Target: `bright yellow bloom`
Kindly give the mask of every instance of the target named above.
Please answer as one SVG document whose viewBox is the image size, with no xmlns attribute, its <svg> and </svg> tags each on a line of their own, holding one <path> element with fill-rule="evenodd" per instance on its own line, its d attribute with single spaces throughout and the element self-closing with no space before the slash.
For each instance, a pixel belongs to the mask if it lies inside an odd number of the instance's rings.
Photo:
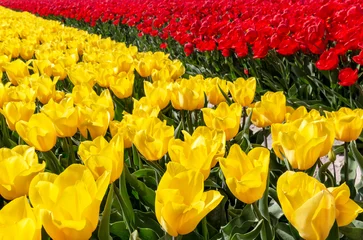
<svg viewBox="0 0 363 240">
<path fill-rule="evenodd" d="M 82 136 L 86 137 L 87 139 L 88 135 L 88 131 L 90 134 L 92 139 L 94 139 L 99 136 L 103 136 L 106 134 L 111 118 L 110 113 L 104 107 L 96 105 L 93 105 L 92 108 L 84 106 L 76 106 L 76 109 L 78 109 L 78 128 Z"/>
<path fill-rule="evenodd" d="M 10 202 L 3 207 L 0 211 L 0 239 L 25 240 L 41 240 L 41 222 L 37 218 L 26 197 L 22 196 Z"/>
<path fill-rule="evenodd" d="M 57 102 L 59 102 L 64 96 L 64 92 L 56 90 L 56 84 L 58 80 L 56 76 L 53 80 L 49 77 L 44 76 L 40 76 L 36 74 L 34 74 L 31 79 L 30 82 L 31 86 L 35 91 L 36 89 L 37 98 L 42 104 L 46 104 L 51 99 L 52 99 Z"/>
<path fill-rule="evenodd" d="M 336 135 L 335 138 L 340 141 L 349 142 L 357 139 L 361 133 L 363 126 L 363 120 L 361 116 L 360 110 L 354 110 L 354 111 L 348 108 L 343 107 L 338 110 L 339 111 L 333 112 L 324 112 L 326 113 L 326 117 L 332 121 L 335 127 L 335 131 Z"/>
<path fill-rule="evenodd" d="M 26 77 L 30 75 L 29 73 L 28 66 L 28 65 L 21 60 L 19 59 L 16 60 L 9 63 L 5 66 L 4 67 L 9 80 L 10 80 L 12 84 L 16 86 L 17 85 Z"/>
<path fill-rule="evenodd" d="M 11 86 L 7 88 L 7 85 L 5 85 L 5 88 L 7 101 L 12 102 L 22 101 L 25 102 L 35 102 L 36 96 L 36 91 L 28 86 L 23 84 L 21 84 L 17 86 Z"/>
<path fill-rule="evenodd" d="M 6 199 L 11 200 L 24 195 L 28 195 L 29 186 L 31 181 L 39 172 L 43 172 L 45 168 L 45 161 L 39 164 L 37 155 L 35 151 L 34 147 L 30 147 L 26 145 L 18 145 L 12 149 L 4 148 L 0 148 L 0 195 Z"/>
<path fill-rule="evenodd" d="M 79 146 L 78 153 L 81 159 L 89 169 L 93 175 L 96 180 L 106 171 L 111 172 L 110 183 L 111 183 L 118 179 L 122 172 L 124 164 L 124 153 L 123 138 L 120 134 L 116 134 L 111 140 L 110 143 L 106 141 L 103 136 L 99 136 L 92 141 L 86 141 L 82 142 Z"/>
<path fill-rule="evenodd" d="M 277 93 L 270 92 L 266 92 L 262 97 L 260 102 L 255 103 L 254 107 L 253 107 L 252 111 L 253 111 L 251 120 L 254 125 L 261 128 L 269 126 L 274 123 L 281 123 L 285 120 L 286 106 L 286 98 L 283 92 L 275 92 Z M 248 109 L 248 114 L 251 110 L 252 109 Z"/>
<path fill-rule="evenodd" d="M 116 61 L 117 63 L 119 73 L 120 72 L 128 72 L 132 71 L 133 73 L 134 67 L 134 60 L 131 55 L 126 54 L 122 54 L 118 56 Z"/>
<path fill-rule="evenodd" d="M 167 170 L 161 179 L 156 192 L 155 207 L 155 211 L 157 219 L 165 231 L 172 236 L 182 235 L 187 234 L 193 231 L 201 220 L 220 203 L 223 197 L 218 191 L 212 190 L 204 192 L 204 177 L 200 172 L 193 170 L 188 170 L 178 163 L 173 162 L 169 162 L 167 166 Z"/>
<path fill-rule="evenodd" d="M 172 161 L 177 162 L 187 169 L 193 169 L 199 171 L 203 174 L 205 180 L 207 179 L 210 173 L 210 169 L 215 166 L 217 162 L 217 158 L 224 156 L 225 150 L 225 135 L 223 131 L 219 130 L 211 130 L 206 127 L 201 126 L 196 128 L 192 135 L 187 132 L 183 130 L 184 142 L 179 139 L 174 139 L 170 140 L 168 148 L 168 152 L 170 157 Z"/>
<path fill-rule="evenodd" d="M 131 71 L 127 73 L 125 72 L 121 72 L 112 79 L 110 83 L 110 88 L 112 91 L 118 98 L 122 99 L 127 98 L 131 96 L 133 92 L 134 82 L 135 77 L 134 73 Z"/>
<path fill-rule="evenodd" d="M 353 221 L 358 215 L 358 214 L 363 212 L 363 209 L 357 204 L 352 200 L 348 197 L 350 197 L 350 192 L 349 187 L 345 184 L 347 183 L 343 183 L 343 184 L 337 187 L 332 187 L 327 189 L 331 192 L 331 193 L 335 199 L 336 213 L 336 218 L 338 226 L 343 226 L 347 225 Z"/>
<path fill-rule="evenodd" d="M 59 175 L 51 173 L 40 173 L 33 179 L 30 185 L 29 192 L 30 200 L 36 211 L 41 216 L 41 220 L 46 231 L 51 238 L 57 240 L 76 239 L 83 240 L 90 239 L 92 233 L 96 228 L 98 224 L 100 205 L 110 180 L 110 175 L 107 171 L 95 181 L 90 171 L 86 166 L 78 164 L 73 164 L 67 168 Z"/>
<path fill-rule="evenodd" d="M 165 121 L 163 122 L 159 119 L 155 117 L 150 117 L 148 118 L 140 118 L 135 121 L 135 133 L 133 137 L 133 143 L 139 151 L 147 160 L 152 161 L 161 159 L 166 153 L 168 149 L 168 145 L 170 140 L 174 138 L 174 126 L 168 126 Z"/>
<path fill-rule="evenodd" d="M 95 91 L 91 91 L 89 92 L 89 96 L 83 99 L 81 103 L 77 103 L 77 105 L 81 105 L 93 108 L 96 106 L 104 108 L 109 112 L 111 121 L 113 119 L 115 114 L 114 109 L 114 104 L 109 90 L 107 88 L 105 91 L 104 89 L 98 97 L 97 93 Z"/>
<path fill-rule="evenodd" d="M 250 105 L 253 102 L 255 94 L 256 88 L 256 79 L 253 77 L 246 79 L 242 78 L 238 78 L 233 82 L 228 82 L 228 87 L 231 93 L 233 100 L 241 105 L 241 106 L 246 107 Z"/>
<path fill-rule="evenodd" d="M 65 98 L 59 103 L 54 102 L 52 98 L 47 104 L 42 107 L 41 112 L 48 116 L 54 124 L 58 137 L 71 137 L 75 135 L 77 131 L 78 121 L 78 113 L 76 109 L 73 104 L 73 98 Z"/>
<path fill-rule="evenodd" d="M 171 95 L 171 99 L 172 105 L 175 109 L 180 110 L 188 110 L 190 111 L 203 108 L 205 102 L 204 95 L 203 87 L 202 83 L 193 78 L 189 79 L 190 80 L 185 79 L 181 79 L 177 81 L 173 84 Z"/>
<path fill-rule="evenodd" d="M 241 149 L 238 144 L 233 144 L 229 152 L 227 158 L 219 158 L 221 168 L 226 180 L 227 185 L 236 198 L 245 203 L 250 204 L 260 199 L 263 195 L 266 189 L 266 183 L 269 172 L 270 153 L 268 149 L 261 147 L 254 148 L 246 155 Z"/>
<path fill-rule="evenodd" d="M 139 60 L 135 66 L 136 67 L 136 71 L 138 72 L 140 76 L 145 78 L 146 77 L 150 76 L 152 71 L 155 67 L 155 61 L 151 58 L 153 57 L 147 57 Z"/>
<path fill-rule="evenodd" d="M 35 149 L 44 152 L 48 151 L 52 149 L 56 143 L 57 136 L 55 128 L 53 122 L 43 113 L 36 113 L 38 114 L 33 114 L 30 118 L 28 122 L 22 120 L 16 123 L 15 128 L 21 138 L 29 145 L 35 147 Z"/>
<path fill-rule="evenodd" d="M 157 106 L 161 109 L 163 109 L 169 104 L 171 97 L 171 95 L 172 83 L 160 81 L 158 81 L 151 83 L 147 81 L 144 81 L 144 88 L 145 94 L 148 100 L 152 106 Z"/>
<path fill-rule="evenodd" d="M 42 76 L 47 77 L 51 77 L 53 72 L 53 70 L 52 69 L 54 65 L 51 61 L 47 60 L 33 60 L 30 62 L 32 62 L 34 73 L 37 73 Z"/>
<path fill-rule="evenodd" d="M 91 87 L 95 84 L 95 77 L 96 79 L 95 69 L 93 65 L 91 64 L 82 62 L 72 66 L 69 70 L 68 72 L 68 76 L 71 81 L 74 85 L 79 85 L 83 84 L 87 85 Z"/>
<path fill-rule="evenodd" d="M 209 78 L 205 79 L 205 92 L 209 102 L 214 105 L 217 105 L 222 102 L 225 102 L 226 100 L 219 88 L 221 88 L 225 94 L 226 93 L 228 96 L 228 88 L 227 81 L 216 77 L 217 78 Z"/>
<path fill-rule="evenodd" d="M 142 97 L 140 100 L 133 99 L 133 108 L 132 113 L 133 117 L 140 117 L 144 118 L 151 117 L 157 117 L 160 111 L 160 109 L 158 106 L 152 105 L 150 100 L 146 97 Z"/>
<path fill-rule="evenodd" d="M 242 111 L 242 106 L 237 103 L 233 103 L 230 107 L 226 102 L 221 102 L 215 110 L 210 108 L 202 108 L 204 122 L 205 122 L 206 126 L 212 129 L 219 129 L 224 131 L 226 135 L 226 140 L 229 140 L 236 136 L 238 132 L 240 124 L 241 117 Z"/>
<path fill-rule="evenodd" d="M 293 168 L 303 170 L 309 169 L 315 164 L 319 157 L 327 155 L 331 149 L 334 141 L 335 134 L 333 125 L 329 121 L 323 120 L 314 120 L 307 118 L 300 118 L 300 119 L 283 124 L 272 124 L 271 131 L 272 139 L 273 141 L 272 146 L 277 156 L 282 159 L 285 157 L 290 163 Z"/>
<path fill-rule="evenodd" d="M 10 130 L 15 131 L 15 124 L 19 121 L 21 120 L 28 121 L 33 114 L 35 110 L 36 106 L 34 102 L 7 102 L 3 105 L 3 109 L 0 109 L 0 113 L 3 114 L 6 119 L 7 124 Z"/>
<path fill-rule="evenodd" d="M 130 125 L 124 118 L 121 122 L 115 120 L 110 122 L 110 124 L 109 126 L 111 135 L 113 138 L 116 134 L 120 134 L 123 138 L 124 146 L 124 148 L 128 148 L 132 147 L 132 136 L 130 136 L 130 130 L 131 126 Z"/>
<path fill-rule="evenodd" d="M 310 118 L 314 120 L 318 120 L 325 119 L 324 117 L 320 115 L 319 111 L 312 109 L 309 113 L 307 110 L 304 106 L 301 106 L 296 109 L 294 111 L 294 109 L 290 107 L 291 109 L 290 113 L 287 109 L 285 116 L 286 122 L 290 122 L 303 118 Z"/>
<path fill-rule="evenodd" d="M 8 95 L 7 91 L 11 83 L 9 83 L 4 85 L 0 80 L 0 108 L 2 108 L 4 103 L 7 102 L 8 102 Z"/>
<path fill-rule="evenodd" d="M 326 239 L 335 221 L 336 213 L 335 201 L 333 195 L 328 191 L 324 185 L 314 178 L 309 176 L 305 173 L 301 172 L 296 173 L 291 171 L 287 171 L 280 176 L 277 183 L 277 194 L 284 214 L 289 221 L 298 231 L 301 237 L 307 240 L 322 240 Z"/>
</svg>

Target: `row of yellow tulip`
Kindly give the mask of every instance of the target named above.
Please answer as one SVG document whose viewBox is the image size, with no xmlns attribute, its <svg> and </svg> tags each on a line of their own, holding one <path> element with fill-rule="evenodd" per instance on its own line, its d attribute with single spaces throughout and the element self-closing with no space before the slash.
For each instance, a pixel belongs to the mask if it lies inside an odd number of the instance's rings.
<svg viewBox="0 0 363 240">
<path fill-rule="evenodd" d="M 267 92 L 259 102 L 253 103 L 255 97 L 256 79 L 240 79 L 230 82 L 217 78 L 205 79 L 201 76 L 194 76 L 187 79 L 180 78 L 185 70 L 181 62 L 176 60 L 172 61 L 164 53 L 138 53 L 136 48 L 63 26 L 56 22 L 46 21 L 26 13 L 17 13 L 0 7 L 0 15 L 3 20 L 0 26 L 0 76 L 6 83 L 0 83 L 0 108 L 9 129 L 16 132 L 29 146 L 19 145 L 11 149 L 1 147 L 0 162 L 0 196 L 11 201 L 0 210 L 0 237 L 16 234 L 19 239 L 40 239 L 41 225 L 53 239 L 88 239 L 97 227 L 101 203 L 108 185 L 119 178 L 124 168 L 124 149 L 134 145 L 146 161 L 156 161 L 168 154 L 171 160 L 156 189 L 155 212 L 157 219 L 164 230 L 173 236 L 192 232 L 201 220 L 220 203 L 223 197 L 219 191 L 213 190 L 204 192 L 204 182 L 208 177 L 212 168 L 219 164 L 231 192 L 241 201 L 248 204 L 258 201 L 264 194 L 269 173 L 270 151 L 262 147 L 251 149 L 246 155 L 239 145 L 226 146 L 226 142 L 231 143 L 241 129 L 241 120 L 245 123 L 247 115 L 251 115 L 251 121 L 255 126 L 263 128 L 271 126 L 272 146 L 275 153 L 282 160 L 286 159 L 293 169 L 305 170 L 311 168 L 320 157 L 327 155 L 331 151 L 334 139 L 348 142 L 358 139 L 363 127 L 363 111 L 343 108 L 336 112 L 326 112 L 325 117 L 315 110 L 308 112 L 303 106 L 295 110 L 287 106 L 283 92 Z M 325 239 L 336 220 L 340 227 L 349 224 L 362 210 L 355 202 L 349 199 L 350 193 L 346 185 L 328 189 L 315 179 L 305 174 L 287 171 L 278 179 L 277 190 L 282 209 L 286 217 L 299 232 L 302 237 L 308 239 Z M 35 150 L 50 153 L 60 139 L 73 137 L 78 134 L 84 136 L 78 144 L 78 156 L 85 165 L 73 164 L 65 167 L 64 172 L 58 160 L 39 163 Z M 181 113 L 177 120 L 188 120 L 188 131 L 183 131 L 183 140 L 176 138 L 175 128 L 158 118 L 168 111 L 170 105 L 173 113 Z M 192 118 L 191 111 L 201 110 L 205 126 L 198 126 L 198 117 Z M 122 121 L 113 120 L 124 105 Z M 139 99 L 133 99 L 133 108 L 127 109 L 127 102 L 132 96 Z M 205 94 L 209 103 L 216 107 L 206 107 Z M 29 196 L 32 209 L 24 196 Z M 46 167 L 55 173 L 43 172 Z M 136 89 L 139 79 L 141 89 Z"/>
</svg>

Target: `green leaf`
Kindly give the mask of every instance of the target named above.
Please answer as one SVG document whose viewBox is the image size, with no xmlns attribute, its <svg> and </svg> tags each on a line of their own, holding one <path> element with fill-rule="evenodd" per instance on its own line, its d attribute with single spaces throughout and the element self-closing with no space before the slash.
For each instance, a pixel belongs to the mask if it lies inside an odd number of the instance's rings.
<svg viewBox="0 0 363 240">
<path fill-rule="evenodd" d="M 152 169 L 144 168 L 146 169 L 141 169 L 134 172 L 131 174 L 137 178 L 150 177 L 155 177 L 155 171 Z"/>
<path fill-rule="evenodd" d="M 290 228 L 288 224 L 279 222 L 276 227 L 276 232 L 282 239 L 287 240 L 296 240 L 291 232 Z"/>
<path fill-rule="evenodd" d="M 157 221 L 154 213 L 152 212 L 144 212 L 137 210 L 135 210 L 136 224 L 139 228 L 147 228 L 152 229 L 160 238 L 164 233 L 164 232 L 161 228 L 160 224 Z"/>
<path fill-rule="evenodd" d="M 139 228 L 139 231 L 138 229 L 140 239 L 145 240 L 158 240 L 159 238 L 158 236 L 152 229 L 148 228 Z"/>
<path fill-rule="evenodd" d="M 256 226 L 253 230 L 247 233 L 242 234 L 240 233 L 236 233 L 232 236 L 231 240 L 253 240 L 257 238 L 257 237 L 260 233 L 263 226 L 263 220 L 260 220 Z"/>
<path fill-rule="evenodd" d="M 218 85 L 218 87 L 220 91 L 226 100 L 227 104 L 230 105 L 233 103 L 231 99 L 228 97 L 228 93 L 225 93 L 222 88 Z"/>
<path fill-rule="evenodd" d="M 107 239 L 112 240 L 112 238 L 110 235 L 110 227 L 109 229 L 110 222 L 110 218 L 111 210 L 114 194 L 114 190 L 112 185 L 110 185 L 109 190 L 107 197 L 106 203 L 102 215 L 99 226 L 98 231 L 98 238 L 101 239 Z"/>
<path fill-rule="evenodd" d="M 140 198 L 140 199 L 143 203 L 154 211 L 155 207 L 155 191 L 146 186 L 146 184 L 138 180 L 135 176 L 131 175 L 127 167 L 124 168 L 125 172 L 125 176 L 128 184 L 139 194 Z"/>
<path fill-rule="evenodd" d="M 344 234 L 348 239 L 361 239 L 361 238 L 363 235 L 363 222 L 355 220 L 350 225 L 341 227 L 339 228 L 340 232 Z"/>
<path fill-rule="evenodd" d="M 130 234 L 124 221 L 116 221 L 118 222 L 111 223 L 110 226 L 110 230 L 111 234 L 112 234 L 122 239 L 128 239 L 130 236 Z"/>
<path fill-rule="evenodd" d="M 340 239 L 339 234 L 339 229 L 336 221 L 335 220 L 333 227 L 332 227 L 328 236 L 326 240 L 338 240 Z"/>
<path fill-rule="evenodd" d="M 363 157 L 359 151 L 357 147 L 356 141 L 351 141 L 350 146 L 350 151 L 352 152 L 353 156 L 357 162 L 362 171 L 363 171 Z"/>
</svg>

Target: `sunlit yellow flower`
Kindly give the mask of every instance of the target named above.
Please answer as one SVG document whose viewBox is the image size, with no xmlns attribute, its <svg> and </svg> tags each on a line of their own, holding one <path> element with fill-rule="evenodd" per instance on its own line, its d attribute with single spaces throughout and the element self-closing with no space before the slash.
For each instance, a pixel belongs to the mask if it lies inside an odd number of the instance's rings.
<svg viewBox="0 0 363 240">
<path fill-rule="evenodd" d="M 222 102 L 225 102 L 226 100 L 221 91 L 220 88 L 228 95 L 228 88 L 227 81 L 216 77 L 217 78 L 209 78 L 205 79 L 205 92 L 209 102 L 214 105 L 217 105 Z"/>
<path fill-rule="evenodd" d="M 19 121 L 21 120 L 28 121 L 33 114 L 35 110 L 36 106 L 34 102 L 7 102 L 3 105 L 3 109 L 0 109 L 0 113 L 3 114 L 6 119 L 7 124 L 10 130 L 15 131 L 15 124 Z"/>
<path fill-rule="evenodd" d="M 233 100 L 241 105 L 241 106 L 246 107 L 250 105 L 253 102 L 255 94 L 256 88 L 256 80 L 253 76 L 252 78 L 248 78 L 246 81 L 244 78 L 238 78 L 233 82 L 228 82 L 228 87 L 231 93 Z"/>
<path fill-rule="evenodd" d="M 132 147 L 132 138 L 130 135 L 130 125 L 124 118 L 121 122 L 114 120 L 115 121 L 111 121 L 109 126 L 111 135 L 113 138 L 116 134 L 120 134 L 123 138 L 124 146 L 124 148 L 128 148 Z"/>
<path fill-rule="evenodd" d="M 92 140 L 99 136 L 103 136 L 107 133 L 108 126 L 111 120 L 110 113 L 104 107 L 96 105 L 95 104 L 92 108 L 84 106 L 75 106 L 78 110 L 78 128 L 82 136 L 86 137 L 87 139 L 88 135 L 88 131 L 91 136 Z"/>
<path fill-rule="evenodd" d="M 204 178 L 202 174 L 195 170 L 188 170 L 178 163 L 173 162 L 169 162 L 167 166 L 167 170 L 161 179 L 156 192 L 155 207 L 155 213 L 158 221 L 166 232 L 172 236 L 182 235 L 187 234 L 193 231 L 201 220 L 220 203 L 223 197 L 218 191 L 212 190 L 204 192 Z"/>
<path fill-rule="evenodd" d="M 201 109 L 204 105 L 205 101 L 204 97 L 204 93 L 202 83 L 192 78 L 188 80 L 186 79 L 181 79 L 177 81 L 173 84 L 171 95 L 171 101 L 174 108 L 178 110 L 186 110 L 193 111 L 191 110 Z"/>
<path fill-rule="evenodd" d="M 4 67 L 9 80 L 10 80 L 12 84 L 16 86 L 17 85 L 20 83 L 21 83 L 22 79 L 30 75 L 29 73 L 28 66 L 27 64 L 19 59 L 16 60 L 9 63 L 5 66 Z"/>
<path fill-rule="evenodd" d="M 248 109 L 248 112 L 252 110 L 252 116 L 251 120 L 254 125 L 261 128 L 270 126 L 274 123 L 281 123 L 285 120 L 286 106 L 286 98 L 283 92 L 277 92 L 275 93 L 271 92 L 267 92 L 261 97 L 261 101 L 256 103 L 252 109 Z"/>
<path fill-rule="evenodd" d="M 233 144 L 229 152 L 227 158 L 219 158 L 220 165 L 226 180 L 227 185 L 236 198 L 245 203 L 250 204 L 261 198 L 266 189 L 266 183 L 269 172 L 270 153 L 268 149 L 260 147 L 254 148 L 246 155 L 237 144 Z"/>
<path fill-rule="evenodd" d="M 32 88 L 36 90 L 37 98 L 42 104 L 46 104 L 51 99 L 52 99 L 57 102 L 58 102 L 65 96 L 64 92 L 56 90 L 56 84 L 58 80 L 58 78 L 51 79 L 50 77 L 35 75 L 30 81 Z"/>
<path fill-rule="evenodd" d="M 335 127 L 335 131 L 336 135 L 335 138 L 340 141 L 349 142 L 357 139 L 361 133 L 363 126 L 363 120 L 361 116 L 360 110 L 354 110 L 354 111 L 348 108 L 343 107 L 338 110 L 339 111 L 333 112 L 324 112 L 326 113 L 326 117 L 332 121 Z"/>
<path fill-rule="evenodd" d="M 113 78 L 111 82 L 110 83 L 110 88 L 112 91 L 118 98 L 123 99 L 131 96 L 133 92 L 135 75 L 132 71 L 131 71 L 127 73 L 125 72 L 121 72 Z"/>
<path fill-rule="evenodd" d="M 203 118 L 206 125 L 207 126 L 212 129 L 219 129 L 224 131 L 226 135 L 226 140 L 229 140 L 236 136 L 237 132 L 238 133 L 242 111 L 242 107 L 238 103 L 234 103 L 230 106 L 225 102 L 221 102 L 215 110 L 210 108 L 203 108 L 202 110 L 203 114 Z"/>
<path fill-rule="evenodd" d="M 68 72 L 68 76 L 72 83 L 75 85 L 85 84 L 90 86 L 92 88 L 95 83 L 95 77 L 96 79 L 95 68 L 91 65 L 93 64 L 85 63 L 79 63 L 75 65 L 74 65 L 70 68 Z"/>
<path fill-rule="evenodd" d="M 48 151 L 52 149 L 56 143 L 57 136 L 56 135 L 56 131 L 53 122 L 43 113 L 36 113 L 38 114 L 33 114 L 30 118 L 28 122 L 22 120 L 16 123 L 15 128 L 21 138 L 29 145 L 35 147 L 35 149 L 44 152 Z"/>
<path fill-rule="evenodd" d="M 17 198 L 5 205 L 0 211 L 0 239 L 26 240 L 41 240 L 41 228 L 42 224 L 33 211 L 26 196 L 21 197 Z"/>
<path fill-rule="evenodd" d="M 6 89 L 6 93 L 7 101 L 12 102 L 22 101 L 25 102 L 35 102 L 36 96 L 36 91 L 28 86 L 23 84 L 21 84 L 17 86 L 4 87 L 8 89 Z"/>
<path fill-rule="evenodd" d="M 78 121 L 78 113 L 76 109 L 73 104 L 73 98 L 65 98 L 59 103 L 54 102 L 52 98 L 47 104 L 42 107 L 41 112 L 48 116 L 54 124 L 58 137 L 70 137 L 74 136 L 77 131 Z"/>
<path fill-rule="evenodd" d="M 78 164 L 73 164 L 67 168 L 59 175 L 51 173 L 40 173 L 33 179 L 30 185 L 29 192 L 30 201 L 36 212 L 40 215 L 43 226 L 50 237 L 57 240 L 76 239 L 83 240 L 90 239 L 93 231 L 97 228 L 99 217 L 100 205 L 110 180 L 110 173 L 106 172 L 95 181 L 90 171 L 86 166 Z"/>
<path fill-rule="evenodd" d="M 148 100 L 152 106 L 158 106 L 160 109 L 164 109 L 169 103 L 171 98 L 171 95 L 172 83 L 162 81 L 158 81 L 151 83 L 147 81 L 144 81 L 144 88 L 145 94 Z"/>
<path fill-rule="evenodd" d="M 160 109 L 158 106 L 152 105 L 150 100 L 146 97 L 142 97 L 140 100 L 133 99 L 133 108 L 132 115 L 135 116 L 144 118 L 151 117 L 157 117 L 160 111 Z"/>
<path fill-rule="evenodd" d="M 90 170 L 92 173 L 95 179 L 97 179 L 106 171 L 111 173 L 110 181 L 111 183 L 118 179 L 122 172 L 124 164 L 123 162 L 124 158 L 124 153 L 123 138 L 120 134 L 116 134 L 111 140 L 112 141 L 108 142 L 101 136 L 97 137 L 92 141 L 87 141 L 81 142 L 79 148 L 78 153 L 81 159 Z"/>
<path fill-rule="evenodd" d="M 170 140 L 168 148 L 168 152 L 170 157 L 172 161 L 177 162 L 184 166 L 187 169 L 194 169 L 201 172 L 206 180 L 209 175 L 211 168 L 215 166 L 217 162 L 217 158 L 224 156 L 225 150 L 225 135 L 223 131 L 219 130 L 210 130 L 208 127 L 201 126 L 196 128 L 192 135 L 185 131 L 182 131 L 184 136 L 184 142 L 179 139 L 174 139 Z"/>
<path fill-rule="evenodd" d="M 331 228 L 335 222 L 336 212 L 335 201 L 333 195 L 327 190 L 325 186 L 314 178 L 309 176 L 305 173 L 301 172 L 297 172 L 287 171 L 280 176 L 277 183 L 277 194 L 284 214 L 289 221 L 298 231 L 301 237 L 308 240 L 323 240 L 327 238 Z"/>
</svg>

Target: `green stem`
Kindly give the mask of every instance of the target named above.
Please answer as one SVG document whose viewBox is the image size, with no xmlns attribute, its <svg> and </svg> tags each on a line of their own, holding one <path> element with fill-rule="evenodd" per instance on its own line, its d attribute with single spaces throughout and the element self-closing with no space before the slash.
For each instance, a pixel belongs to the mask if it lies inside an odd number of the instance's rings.
<svg viewBox="0 0 363 240">
<path fill-rule="evenodd" d="M 7 124 L 5 118 L 5 117 L 0 114 L 0 116 L 1 122 L 0 122 L 2 129 L 2 135 L 3 139 L 2 139 L 5 146 L 6 147 L 10 148 L 11 146 L 11 144 L 9 140 L 10 139 L 9 134 L 8 127 L 7 129 Z"/>
<path fill-rule="evenodd" d="M 256 216 L 258 219 L 259 220 L 263 219 L 262 215 L 257 205 L 257 201 L 253 203 L 252 202 L 252 206 Z"/>
<path fill-rule="evenodd" d="M 69 156 L 68 166 L 69 165 L 70 165 L 76 162 L 75 155 L 73 149 L 73 143 L 71 137 L 68 137 L 63 140 L 66 144 L 67 145 L 67 149 Z"/>
<path fill-rule="evenodd" d="M 193 128 L 191 116 L 191 111 L 188 111 L 187 116 L 187 121 L 189 133 L 192 134 L 193 132 Z"/>
<path fill-rule="evenodd" d="M 245 125 L 247 114 L 246 109 L 248 108 L 244 107 L 243 106 L 242 113 L 242 121 L 241 130 L 243 130 Z"/>
<path fill-rule="evenodd" d="M 161 167 L 157 161 L 148 161 L 147 159 L 146 163 L 150 166 L 157 170 L 160 176 L 162 176 L 165 172 L 165 170 Z"/>
<path fill-rule="evenodd" d="M 266 132 L 268 131 L 265 132 L 266 128 L 263 128 L 264 134 L 263 133 L 264 139 L 264 144 L 265 148 L 268 148 L 267 136 Z"/>
<path fill-rule="evenodd" d="M 115 184 L 115 182 L 113 183 L 112 184 L 114 191 L 114 193 L 120 204 L 123 200 L 123 199 L 119 191 L 119 190 Z M 130 235 L 132 234 L 132 230 L 130 225 L 128 221 L 127 220 L 123 221 L 126 223 L 127 227 L 127 228 L 129 231 Z"/>
<path fill-rule="evenodd" d="M 183 130 L 186 130 L 185 118 L 184 114 L 184 110 L 182 110 L 180 111 L 181 115 L 181 119 L 182 125 Z"/>
<path fill-rule="evenodd" d="M 48 152 L 43 152 L 43 155 L 46 161 L 46 164 L 52 172 L 52 173 L 59 174 L 63 171 L 62 166 L 61 166 L 59 161 L 52 151 L 46 151 Z"/>
<path fill-rule="evenodd" d="M 349 161 L 348 156 L 348 142 L 344 142 L 344 157 L 345 161 L 344 166 L 345 169 L 344 174 L 344 181 L 347 182 L 348 182 L 349 178 L 349 166 L 348 159 Z"/>
<path fill-rule="evenodd" d="M 207 240 L 209 239 L 208 229 L 207 224 L 207 220 L 205 216 L 202 220 L 202 231 L 204 239 Z"/>
</svg>

